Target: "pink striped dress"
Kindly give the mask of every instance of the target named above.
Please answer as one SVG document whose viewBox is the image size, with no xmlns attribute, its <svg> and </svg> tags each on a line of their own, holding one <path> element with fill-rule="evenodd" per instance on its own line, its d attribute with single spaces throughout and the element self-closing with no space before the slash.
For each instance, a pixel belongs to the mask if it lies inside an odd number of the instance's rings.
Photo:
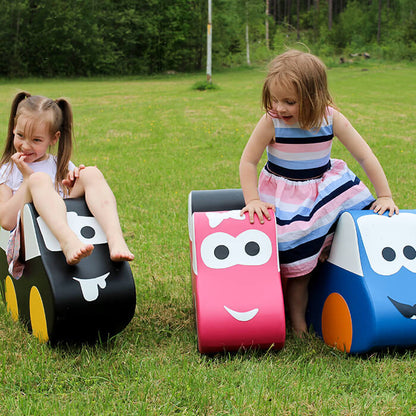
<svg viewBox="0 0 416 416">
<path fill-rule="evenodd" d="M 336 221 L 342 212 L 347 209 L 365 209 L 375 200 L 368 189 L 348 167 L 344 161 L 330 158 L 333 135 L 332 111 L 330 109 L 326 118 L 319 129 L 303 130 L 298 125 L 288 126 L 278 118 L 273 119 L 275 130 L 275 142 L 267 147 L 268 160 L 259 177 L 259 192 L 261 200 L 275 205 L 280 265 L 282 277 L 289 278 L 306 275 L 315 268 L 322 250 L 331 244 Z"/>
</svg>

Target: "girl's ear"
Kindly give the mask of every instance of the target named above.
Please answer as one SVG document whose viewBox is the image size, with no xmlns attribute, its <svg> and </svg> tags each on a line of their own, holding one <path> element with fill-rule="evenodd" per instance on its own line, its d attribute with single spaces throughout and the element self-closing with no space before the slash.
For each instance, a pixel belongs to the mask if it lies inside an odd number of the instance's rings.
<svg viewBox="0 0 416 416">
<path fill-rule="evenodd" d="M 60 137 L 61 133 L 60 131 L 57 131 L 54 136 L 52 140 L 52 143 L 50 144 L 55 145 L 57 143 Z"/>
</svg>

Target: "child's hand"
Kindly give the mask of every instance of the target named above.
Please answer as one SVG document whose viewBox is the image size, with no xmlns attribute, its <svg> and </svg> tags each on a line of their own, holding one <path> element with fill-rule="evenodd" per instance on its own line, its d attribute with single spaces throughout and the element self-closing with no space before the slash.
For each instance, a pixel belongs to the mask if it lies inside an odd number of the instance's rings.
<svg viewBox="0 0 416 416">
<path fill-rule="evenodd" d="M 11 159 L 15 164 L 22 174 L 24 179 L 26 179 L 34 172 L 25 161 L 26 157 L 27 156 L 23 154 L 25 153 L 17 152 L 11 156 Z"/>
<path fill-rule="evenodd" d="M 241 210 L 240 215 L 242 215 L 246 212 L 250 213 L 249 214 L 250 223 L 254 224 L 254 214 L 256 214 L 259 220 L 263 225 L 265 216 L 267 220 L 271 220 L 271 217 L 269 213 L 268 209 L 275 209 L 274 205 L 262 201 L 258 199 L 254 199 L 256 200 L 252 200 Z"/>
<path fill-rule="evenodd" d="M 390 217 L 394 214 L 399 214 L 399 209 L 396 205 L 391 197 L 380 197 L 371 205 L 370 209 L 371 209 L 376 213 L 380 214 L 381 216 L 384 212 L 389 211 L 389 215 Z"/>
<path fill-rule="evenodd" d="M 73 171 L 68 172 L 67 178 L 62 181 L 62 184 L 68 188 L 72 188 L 74 185 L 76 180 L 79 176 L 79 172 L 86 167 L 86 166 L 81 164 L 79 167 L 75 167 Z"/>
</svg>

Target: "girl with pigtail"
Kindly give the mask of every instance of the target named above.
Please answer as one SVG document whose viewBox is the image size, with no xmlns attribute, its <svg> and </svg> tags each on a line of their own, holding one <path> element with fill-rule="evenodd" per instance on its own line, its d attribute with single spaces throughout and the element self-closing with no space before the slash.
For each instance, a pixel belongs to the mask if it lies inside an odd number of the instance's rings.
<svg viewBox="0 0 416 416">
<path fill-rule="evenodd" d="M 70 160 L 73 144 L 73 119 L 71 105 L 64 99 L 53 100 L 42 96 L 32 96 L 24 91 L 16 95 L 12 104 L 5 147 L 0 162 L 0 226 L 12 232 L 9 240 L 8 255 L 15 277 L 22 273 L 22 265 L 18 262 L 20 242 L 20 211 L 26 203 L 32 202 L 37 210 L 60 244 L 68 264 L 73 265 L 91 254 L 94 247 L 90 244 L 84 244 L 68 226 L 65 205 L 62 198 L 71 198 L 84 197 L 91 212 L 97 220 L 107 237 L 111 260 L 116 261 L 130 261 L 135 258 L 128 248 L 121 231 L 115 197 L 101 172 L 95 167 L 75 166 Z M 50 154 L 49 149 L 57 144 L 58 149 L 56 156 Z"/>
</svg>

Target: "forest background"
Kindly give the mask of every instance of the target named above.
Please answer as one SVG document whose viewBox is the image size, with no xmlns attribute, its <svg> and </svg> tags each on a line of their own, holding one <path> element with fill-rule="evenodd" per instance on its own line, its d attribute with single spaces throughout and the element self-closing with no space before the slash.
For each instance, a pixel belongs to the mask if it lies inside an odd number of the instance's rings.
<svg viewBox="0 0 416 416">
<path fill-rule="evenodd" d="M 171 72 L 195 72 L 204 69 L 207 44 L 207 0 L 4 0 L 0 0 L 0 77 L 53 77 L 111 75 L 140 75 Z M 348 62 L 351 54 L 367 53 L 373 58 L 392 61 L 416 60 L 416 1 L 410 0 L 212 0 L 212 57 L 214 70 L 265 62 L 278 52 L 299 42 L 304 43 L 311 52 L 338 62 L 341 56 Z"/>
</svg>

